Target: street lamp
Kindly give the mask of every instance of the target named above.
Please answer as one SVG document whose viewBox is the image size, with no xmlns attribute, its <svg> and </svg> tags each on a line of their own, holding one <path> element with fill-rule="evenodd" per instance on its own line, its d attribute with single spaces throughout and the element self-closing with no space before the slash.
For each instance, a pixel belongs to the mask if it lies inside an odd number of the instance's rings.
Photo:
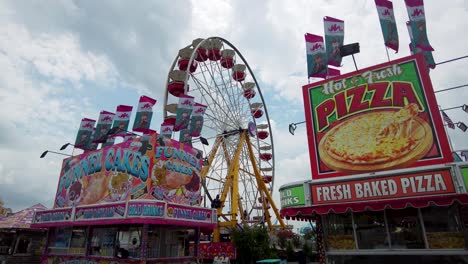
<svg viewBox="0 0 468 264">
<path fill-rule="evenodd" d="M 60 150 L 64 150 L 70 145 L 74 147 L 76 147 L 76 146 L 70 143 L 67 143 L 63 145 L 60 149 Z"/>
<path fill-rule="evenodd" d="M 456 122 L 457 127 L 464 132 L 466 132 L 466 131 L 468 128 L 468 126 L 462 122 L 458 122 L 457 124 Z"/>
<path fill-rule="evenodd" d="M 67 154 L 53 151 L 47 150 L 45 151 L 41 154 L 40 158 L 44 158 L 48 153 L 52 153 L 65 156 L 71 157 L 72 155 Z"/>
<path fill-rule="evenodd" d="M 463 106 L 462 104 L 462 110 L 466 112 L 467 114 L 468 112 L 468 105 L 464 104 Z"/>
<path fill-rule="evenodd" d="M 298 124 L 301 124 L 306 122 L 307 121 L 303 121 L 301 122 L 293 123 L 289 124 L 289 131 L 293 136 L 296 129 Z"/>
</svg>

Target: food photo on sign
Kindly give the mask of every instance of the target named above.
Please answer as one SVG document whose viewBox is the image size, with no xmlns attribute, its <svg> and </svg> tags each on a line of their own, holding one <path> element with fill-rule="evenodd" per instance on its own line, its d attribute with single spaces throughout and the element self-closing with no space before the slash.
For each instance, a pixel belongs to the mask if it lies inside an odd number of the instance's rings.
<svg viewBox="0 0 468 264">
<path fill-rule="evenodd" d="M 419 54 L 375 66 L 323 81 L 303 86 L 310 155 L 313 178 L 324 178 L 409 167 L 415 167 L 453 161 L 452 157 L 430 80 L 423 59 Z"/>
</svg>

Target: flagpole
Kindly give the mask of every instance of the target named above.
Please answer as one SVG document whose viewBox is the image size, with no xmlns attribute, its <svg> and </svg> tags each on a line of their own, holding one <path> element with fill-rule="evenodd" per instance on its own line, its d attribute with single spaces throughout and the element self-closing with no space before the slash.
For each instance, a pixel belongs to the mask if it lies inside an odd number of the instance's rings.
<svg viewBox="0 0 468 264">
<path fill-rule="evenodd" d="M 390 63 L 389 53 L 388 52 L 388 48 L 386 45 L 385 48 L 388 60 Z"/>
</svg>

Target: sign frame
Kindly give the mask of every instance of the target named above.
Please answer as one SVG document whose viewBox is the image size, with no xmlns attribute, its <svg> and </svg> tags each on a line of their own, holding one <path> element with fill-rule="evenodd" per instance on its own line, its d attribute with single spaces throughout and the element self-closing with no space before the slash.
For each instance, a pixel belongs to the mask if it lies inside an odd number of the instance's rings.
<svg viewBox="0 0 468 264">
<path fill-rule="evenodd" d="M 348 176 L 350 173 L 336 171 L 332 169 L 324 170 L 318 150 L 318 133 L 315 128 L 316 116 L 316 112 L 313 108 L 311 91 L 314 89 L 323 89 L 324 84 L 343 82 L 355 76 L 364 78 L 362 75 L 367 72 L 374 72 L 378 70 L 382 70 L 397 65 L 409 63 L 414 63 L 415 74 L 420 87 L 420 92 L 423 96 L 417 100 L 424 100 L 424 103 L 427 107 L 426 112 L 429 120 L 433 135 L 434 140 L 432 148 L 435 148 L 438 156 L 429 158 L 422 158 L 407 166 L 412 168 L 430 165 L 436 165 L 453 162 L 451 149 L 439 110 L 427 68 L 422 54 L 416 54 L 411 56 L 376 65 L 356 71 L 332 78 L 309 84 L 303 86 L 303 93 L 309 151 L 312 179 L 325 179 Z M 367 83 L 363 83 L 356 86 L 349 87 L 345 90 L 365 85 L 367 88 Z M 371 107 L 365 110 L 369 112 L 373 111 Z M 361 173 L 371 173 L 375 171 L 367 171 Z M 400 80 L 404 82 L 408 80 Z"/>
</svg>

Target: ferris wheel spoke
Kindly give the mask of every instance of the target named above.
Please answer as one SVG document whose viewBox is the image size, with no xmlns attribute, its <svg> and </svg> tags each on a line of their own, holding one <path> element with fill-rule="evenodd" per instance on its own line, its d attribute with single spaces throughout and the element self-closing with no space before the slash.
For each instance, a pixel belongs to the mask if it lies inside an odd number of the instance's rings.
<svg viewBox="0 0 468 264">
<path fill-rule="evenodd" d="M 233 115 L 238 118 L 235 118 L 237 121 L 240 116 L 236 113 L 237 108 L 233 107 L 235 106 L 230 95 L 229 94 L 230 86 L 232 86 L 232 83 L 228 82 L 227 83 L 224 79 L 223 73 L 224 72 L 220 71 L 221 83 L 220 85 L 215 81 L 217 81 L 214 76 L 215 71 L 213 68 L 213 64 L 210 63 L 210 67 L 206 67 L 207 70 L 211 77 L 214 82 L 214 86 L 219 94 L 224 95 L 223 94 L 219 86 L 221 86 L 222 84 L 222 89 L 225 90 L 228 95 L 227 100 L 223 97 L 224 101 L 225 101 L 229 112 L 233 114 Z M 211 72 L 210 70 L 211 67 Z"/>
<path fill-rule="evenodd" d="M 229 118 L 230 117 L 228 114 L 219 103 L 213 96 L 209 91 L 205 89 L 205 86 L 201 85 L 198 79 L 196 78 L 192 78 L 197 86 L 205 91 L 208 97 L 209 96 L 211 99 L 213 104 L 217 106 L 216 110 L 217 109 L 218 109 L 223 112 L 218 114 L 222 115 L 220 114 L 224 113 L 225 114 L 223 115 Z M 217 111 L 212 111 L 212 113 L 217 113 Z M 230 120 L 233 121 L 235 120 Z"/>
</svg>

